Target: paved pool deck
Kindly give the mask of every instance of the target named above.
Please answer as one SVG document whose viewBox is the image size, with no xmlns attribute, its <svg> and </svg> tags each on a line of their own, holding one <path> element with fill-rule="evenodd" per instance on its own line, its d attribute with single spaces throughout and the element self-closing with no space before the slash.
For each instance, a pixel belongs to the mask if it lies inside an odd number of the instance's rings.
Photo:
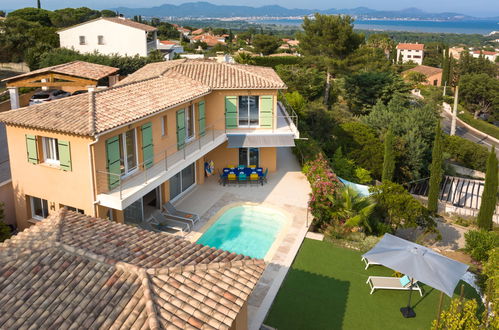
<svg viewBox="0 0 499 330">
<path fill-rule="evenodd" d="M 216 177 L 207 178 L 204 184 L 196 186 L 191 192 L 175 203 L 177 208 L 199 214 L 201 219 L 186 239 L 196 241 L 215 219 L 214 217 L 223 207 L 244 203 L 259 204 L 280 210 L 289 216 L 289 223 L 276 240 L 276 244 L 271 248 L 272 253 L 266 257 L 267 266 L 259 282 L 250 296 L 248 303 L 248 321 L 250 330 L 255 330 L 260 328 L 308 230 L 308 226 L 311 216 L 307 214 L 307 206 L 310 190 L 310 186 L 290 148 L 277 148 L 277 171 L 268 175 L 268 182 L 262 186 L 222 186 L 218 184 Z"/>
</svg>

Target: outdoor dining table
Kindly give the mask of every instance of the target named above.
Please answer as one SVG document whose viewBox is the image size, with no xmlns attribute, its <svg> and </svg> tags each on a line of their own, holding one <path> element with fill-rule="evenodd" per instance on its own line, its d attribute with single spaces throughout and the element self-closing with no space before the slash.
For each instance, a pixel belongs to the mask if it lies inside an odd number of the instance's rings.
<svg viewBox="0 0 499 330">
<path fill-rule="evenodd" d="M 236 167 L 234 168 L 223 168 L 222 176 L 223 180 L 222 182 L 224 186 L 226 182 L 229 174 L 235 174 L 237 179 L 239 177 L 239 173 L 243 172 L 248 178 L 252 174 L 258 174 L 259 178 L 261 179 L 263 175 L 263 168 L 259 167 L 253 168 L 246 167 L 242 168 L 240 167 Z"/>
</svg>

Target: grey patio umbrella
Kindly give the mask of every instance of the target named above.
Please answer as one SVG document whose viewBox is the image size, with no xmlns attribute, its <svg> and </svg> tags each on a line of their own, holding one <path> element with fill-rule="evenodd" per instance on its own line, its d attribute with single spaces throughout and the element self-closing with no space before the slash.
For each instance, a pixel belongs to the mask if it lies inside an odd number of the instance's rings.
<svg viewBox="0 0 499 330">
<path fill-rule="evenodd" d="M 386 233 L 383 238 L 369 251 L 363 255 L 366 259 L 383 265 L 389 268 L 404 274 L 410 278 L 424 283 L 452 297 L 455 288 L 462 277 L 466 273 L 468 266 L 462 263 L 446 257 L 426 247 L 420 245 Z M 410 299 L 412 291 L 412 280 L 409 298 L 409 303 L 407 307 L 400 310 L 405 317 L 414 317 L 415 313 L 410 306 Z"/>
</svg>

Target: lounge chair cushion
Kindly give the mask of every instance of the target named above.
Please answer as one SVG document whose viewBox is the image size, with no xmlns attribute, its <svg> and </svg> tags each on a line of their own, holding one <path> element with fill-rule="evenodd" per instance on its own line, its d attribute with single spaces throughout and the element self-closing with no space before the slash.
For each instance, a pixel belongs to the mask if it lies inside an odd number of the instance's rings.
<svg viewBox="0 0 499 330">
<path fill-rule="evenodd" d="M 400 282 L 403 287 L 407 287 L 410 283 L 410 280 L 408 276 L 406 275 L 400 278 Z"/>
</svg>

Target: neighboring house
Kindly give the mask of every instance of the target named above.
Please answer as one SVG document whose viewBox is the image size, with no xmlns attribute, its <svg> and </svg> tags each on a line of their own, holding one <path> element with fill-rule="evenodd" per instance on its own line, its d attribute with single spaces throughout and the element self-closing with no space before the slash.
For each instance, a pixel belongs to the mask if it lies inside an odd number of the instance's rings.
<svg viewBox="0 0 499 330">
<path fill-rule="evenodd" d="M 165 58 L 165 60 L 173 60 L 175 55 L 175 54 L 179 54 L 184 53 L 184 48 L 179 42 L 166 40 L 159 41 L 158 39 L 157 49 L 164 54 Z"/>
<path fill-rule="evenodd" d="M 90 53 L 97 52 L 107 55 L 117 54 L 121 56 L 146 56 L 152 51 L 156 50 L 157 38 L 156 36 L 157 28 L 120 17 L 109 18 L 107 17 L 102 17 L 97 19 L 89 21 L 60 30 L 58 32 L 60 39 L 60 46 L 64 48 L 74 49 L 83 53 Z"/>
<path fill-rule="evenodd" d="M 264 261 L 192 243 L 173 235 L 153 232 L 61 209 L 48 219 L 22 232 L 0 244 L 0 258 L 2 298 L 2 314 L 0 318 L 0 328 L 5 329 L 51 328 L 58 329 L 218 329 L 248 330 L 248 299 L 265 269 Z M 60 184 L 56 189 L 65 190 Z"/>
<path fill-rule="evenodd" d="M 461 47 L 453 47 L 449 48 L 449 55 L 453 57 L 455 59 L 459 60 L 463 51 L 465 51 L 465 48 Z"/>
<path fill-rule="evenodd" d="M 432 67 L 424 65 L 419 65 L 415 67 L 411 69 L 407 70 L 402 73 L 403 76 L 408 76 L 406 75 L 410 72 L 418 72 L 426 76 L 426 81 L 422 84 L 425 85 L 442 86 L 442 74 L 443 70 L 439 68 Z"/>
<path fill-rule="evenodd" d="M 190 33 L 193 35 L 199 35 L 204 33 L 204 31 L 201 27 L 200 29 L 195 30 Z"/>
<path fill-rule="evenodd" d="M 190 40 L 191 43 L 199 42 L 203 42 L 207 44 L 209 48 L 210 47 L 213 47 L 218 44 L 226 45 L 225 44 L 225 37 L 221 36 L 215 36 L 207 33 L 205 34 L 197 35 L 192 37 Z"/>
<path fill-rule="evenodd" d="M 177 27 L 177 31 L 179 31 L 183 36 L 187 37 L 191 34 L 191 30 L 181 27 Z"/>
<path fill-rule="evenodd" d="M 63 205 L 89 215 L 139 225 L 167 201 L 175 201 L 192 189 L 195 185 L 204 183 L 205 162 L 213 161 L 217 170 L 234 165 L 254 165 L 276 171 L 277 148 L 294 146 L 294 139 L 300 137 L 294 119 L 277 100 L 279 90 L 287 88 L 272 68 L 235 64 L 219 63 L 215 61 L 183 59 L 149 64 L 110 88 L 57 100 L 0 114 L 0 120 L 6 123 L 8 144 L 18 146 L 9 150 L 16 207 L 17 224 L 22 229 L 45 218 Z"/>
<path fill-rule="evenodd" d="M 424 44 L 414 43 L 399 43 L 396 48 L 397 50 L 397 60 L 401 61 L 404 63 L 411 61 L 417 64 L 422 65 L 423 60 L 424 56 Z"/>
<path fill-rule="evenodd" d="M 472 56 L 475 58 L 480 58 L 478 57 L 482 56 L 492 62 L 495 62 L 498 55 L 498 53 L 494 51 L 488 51 L 476 50 L 472 52 Z"/>
</svg>

